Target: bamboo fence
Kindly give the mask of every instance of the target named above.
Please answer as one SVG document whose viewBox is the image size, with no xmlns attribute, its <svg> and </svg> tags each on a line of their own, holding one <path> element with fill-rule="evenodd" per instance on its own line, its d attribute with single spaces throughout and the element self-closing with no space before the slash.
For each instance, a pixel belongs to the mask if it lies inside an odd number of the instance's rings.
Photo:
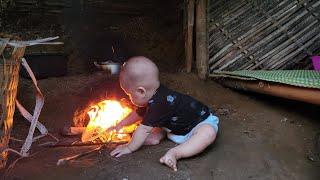
<svg viewBox="0 0 320 180">
<path fill-rule="evenodd" d="M 293 69 L 297 67 L 307 69 L 311 67 L 311 61 L 306 58 L 320 52 L 320 0 L 269 0 L 265 1 L 257 0 L 232 0 L 228 1 L 222 0 L 212 0 L 208 9 L 209 25 L 208 29 L 209 39 L 208 47 L 209 51 L 209 71 L 224 70 L 230 71 L 237 70 L 254 70 L 261 69 L 265 70 L 278 69 Z"/>
</svg>

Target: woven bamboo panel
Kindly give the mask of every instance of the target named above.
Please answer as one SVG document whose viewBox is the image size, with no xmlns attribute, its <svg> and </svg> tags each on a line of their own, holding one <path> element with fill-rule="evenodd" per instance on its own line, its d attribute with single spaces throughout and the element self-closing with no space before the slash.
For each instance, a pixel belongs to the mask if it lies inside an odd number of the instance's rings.
<svg viewBox="0 0 320 180">
<path fill-rule="evenodd" d="M 252 70 L 261 69 L 268 70 L 301 68 L 306 69 L 311 68 L 311 62 L 308 57 L 320 52 L 320 0 L 268 0 L 264 1 L 260 0 L 231 0 L 227 1 L 223 0 L 211 0 L 208 12 L 209 20 L 209 62 L 210 72 L 217 70 L 233 71 L 234 70 Z"/>
<path fill-rule="evenodd" d="M 5 167 L 7 158 L 7 151 L 2 151 L 9 147 L 8 146 L 11 131 L 13 123 L 13 117 L 15 109 L 15 102 L 19 77 L 20 60 L 24 53 L 25 47 L 19 47 L 21 48 L 16 48 L 11 52 L 9 57 L 6 55 L 1 54 L 0 61 L 0 168 Z"/>
</svg>

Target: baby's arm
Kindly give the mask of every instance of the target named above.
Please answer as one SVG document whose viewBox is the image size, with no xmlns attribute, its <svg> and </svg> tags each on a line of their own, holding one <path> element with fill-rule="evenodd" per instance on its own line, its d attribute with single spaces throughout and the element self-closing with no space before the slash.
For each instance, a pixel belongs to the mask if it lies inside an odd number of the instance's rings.
<svg viewBox="0 0 320 180">
<path fill-rule="evenodd" d="M 124 126 L 130 125 L 140 120 L 142 118 L 135 112 L 137 111 L 132 111 L 128 116 L 116 125 L 115 129 L 118 130 L 119 130 Z"/>
<path fill-rule="evenodd" d="M 136 130 L 133 135 L 133 137 L 131 141 L 127 144 L 118 146 L 116 149 L 111 152 L 111 156 L 114 156 L 119 157 L 125 154 L 128 154 L 133 152 L 139 149 L 143 144 L 146 139 L 150 133 L 153 127 L 147 126 L 141 124 Z"/>
</svg>

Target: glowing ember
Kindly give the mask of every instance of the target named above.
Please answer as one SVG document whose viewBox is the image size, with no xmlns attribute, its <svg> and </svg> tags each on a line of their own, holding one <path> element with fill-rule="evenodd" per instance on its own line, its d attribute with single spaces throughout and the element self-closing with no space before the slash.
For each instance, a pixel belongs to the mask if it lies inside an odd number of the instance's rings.
<svg viewBox="0 0 320 180">
<path fill-rule="evenodd" d="M 115 130 L 109 131 L 108 129 L 116 125 L 128 115 L 131 113 L 132 109 L 128 107 L 123 105 L 119 102 L 115 100 L 104 100 L 95 105 L 90 107 L 88 113 L 90 120 L 82 136 L 82 142 L 93 141 L 98 138 L 101 142 L 118 141 L 129 141 L 131 137 L 128 135 L 136 129 L 137 125 L 135 124 L 128 126 L 124 127 L 117 132 Z"/>
</svg>

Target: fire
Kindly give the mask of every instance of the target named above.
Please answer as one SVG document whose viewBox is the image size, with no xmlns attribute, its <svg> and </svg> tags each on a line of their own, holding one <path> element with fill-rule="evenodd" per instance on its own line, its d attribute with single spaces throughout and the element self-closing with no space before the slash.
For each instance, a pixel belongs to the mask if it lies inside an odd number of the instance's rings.
<svg viewBox="0 0 320 180">
<path fill-rule="evenodd" d="M 90 107 L 90 110 L 87 112 L 89 116 L 90 120 L 85 130 L 82 135 L 81 142 L 93 141 L 97 139 L 103 142 L 118 141 L 129 141 L 131 137 L 130 138 L 130 134 L 137 128 L 137 123 L 132 125 L 124 127 L 118 131 L 114 130 L 109 130 L 114 127 L 133 111 L 129 106 L 128 106 L 115 100 L 104 100 Z"/>
</svg>

